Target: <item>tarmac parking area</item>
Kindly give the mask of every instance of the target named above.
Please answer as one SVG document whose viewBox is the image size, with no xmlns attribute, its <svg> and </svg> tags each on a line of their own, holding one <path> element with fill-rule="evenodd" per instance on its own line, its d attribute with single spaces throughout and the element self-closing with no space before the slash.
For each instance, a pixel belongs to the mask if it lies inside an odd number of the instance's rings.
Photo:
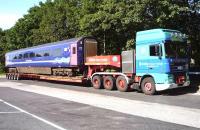
<svg viewBox="0 0 200 130">
<path fill-rule="evenodd" d="M 195 94 L 165 95 L 146 96 L 140 93 L 136 93 L 132 92 L 128 93 L 122 93 L 115 91 L 111 92 L 102 90 L 95 90 L 91 88 L 87 88 L 76 86 L 27 80 L 16 82 L 12 81 L 8 81 L 5 79 L 0 79 L 0 130 L 103 130 L 131 130 L 129 129 L 138 130 L 175 130 L 179 129 L 184 130 L 196 130 L 200 128 L 200 98 L 199 94 Z"/>
<path fill-rule="evenodd" d="M 58 126 L 42 118 L 28 112 L 22 109 L 11 104 L 0 99 L 0 129 L 3 130 L 55 130 L 59 129 L 61 130 L 65 130 L 65 129 Z"/>
</svg>

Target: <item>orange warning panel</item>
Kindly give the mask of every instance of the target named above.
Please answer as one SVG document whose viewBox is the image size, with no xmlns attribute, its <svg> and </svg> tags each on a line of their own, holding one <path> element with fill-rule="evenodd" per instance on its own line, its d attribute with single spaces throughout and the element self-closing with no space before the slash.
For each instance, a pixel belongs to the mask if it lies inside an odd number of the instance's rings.
<svg viewBox="0 0 200 130">
<path fill-rule="evenodd" d="M 118 68 L 121 67 L 121 56 L 119 55 L 107 55 L 105 56 L 95 56 L 87 57 L 86 60 L 85 65 L 106 65 L 118 67 Z"/>
</svg>

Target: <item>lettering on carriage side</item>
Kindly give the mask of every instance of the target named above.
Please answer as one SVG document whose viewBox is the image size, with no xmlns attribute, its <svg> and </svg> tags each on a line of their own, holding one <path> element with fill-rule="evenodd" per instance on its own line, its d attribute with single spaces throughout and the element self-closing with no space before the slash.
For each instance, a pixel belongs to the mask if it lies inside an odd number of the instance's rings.
<svg viewBox="0 0 200 130">
<path fill-rule="evenodd" d="M 70 52 L 70 48 L 68 47 L 67 47 L 63 49 L 65 50 L 63 51 Z"/>
<path fill-rule="evenodd" d="M 58 63 L 70 63 L 70 57 L 67 58 L 63 57 L 61 58 L 55 58 L 55 62 Z"/>
</svg>

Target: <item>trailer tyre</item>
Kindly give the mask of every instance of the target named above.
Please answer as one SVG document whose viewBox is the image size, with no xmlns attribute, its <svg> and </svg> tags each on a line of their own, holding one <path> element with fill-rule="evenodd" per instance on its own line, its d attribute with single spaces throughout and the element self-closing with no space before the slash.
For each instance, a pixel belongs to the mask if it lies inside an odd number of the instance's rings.
<svg viewBox="0 0 200 130">
<path fill-rule="evenodd" d="M 8 80 L 12 79 L 11 78 L 11 75 L 9 73 L 8 75 Z"/>
<path fill-rule="evenodd" d="M 110 76 L 106 76 L 104 79 L 103 84 L 105 89 L 108 90 L 114 90 L 116 87 L 115 81 L 116 83 L 116 81 L 114 77 Z"/>
<path fill-rule="evenodd" d="M 98 75 L 97 75 L 93 77 L 92 80 L 92 84 L 93 88 L 97 89 L 101 89 L 103 86 L 103 82 L 102 84 L 103 80 L 102 77 Z"/>
<path fill-rule="evenodd" d="M 14 76 L 15 75 L 11 74 L 11 80 L 14 80 Z"/>
<path fill-rule="evenodd" d="M 155 85 L 155 83 L 152 77 L 148 77 L 143 79 L 141 84 L 141 88 L 144 94 L 148 95 L 152 95 L 155 94 L 156 90 Z"/>
<path fill-rule="evenodd" d="M 118 90 L 122 92 L 124 92 L 128 91 L 128 84 L 124 76 L 118 76 L 116 80 L 116 85 Z"/>
</svg>

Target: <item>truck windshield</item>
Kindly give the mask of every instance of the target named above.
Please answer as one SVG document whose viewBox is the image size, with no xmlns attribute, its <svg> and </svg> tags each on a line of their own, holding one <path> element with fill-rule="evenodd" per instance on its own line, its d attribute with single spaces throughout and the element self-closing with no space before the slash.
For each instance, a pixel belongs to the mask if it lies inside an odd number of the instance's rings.
<svg viewBox="0 0 200 130">
<path fill-rule="evenodd" d="M 187 54 L 187 44 L 183 42 L 177 42 L 167 41 L 165 44 L 165 49 L 166 57 L 169 58 L 185 58 Z"/>
</svg>

